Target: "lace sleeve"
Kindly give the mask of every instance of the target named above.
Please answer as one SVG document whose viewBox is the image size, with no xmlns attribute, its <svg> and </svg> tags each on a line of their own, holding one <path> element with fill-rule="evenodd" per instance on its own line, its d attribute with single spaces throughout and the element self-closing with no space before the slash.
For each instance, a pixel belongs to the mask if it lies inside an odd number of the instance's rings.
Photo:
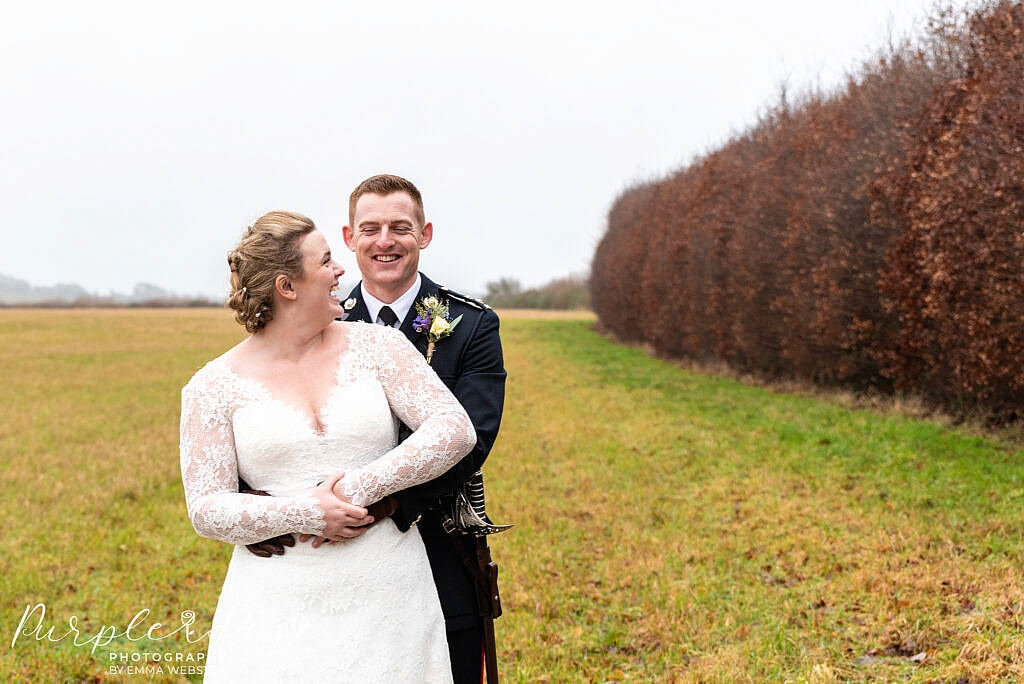
<svg viewBox="0 0 1024 684">
<path fill-rule="evenodd" d="M 380 336 L 375 348 L 377 374 L 393 412 L 414 431 L 411 436 L 390 451 L 366 466 L 348 474 L 338 483 L 343 495 L 356 505 L 366 506 L 394 492 L 431 480 L 450 468 L 472 449 L 476 441 L 476 433 L 466 412 L 412 344 L 397 330 L 374 325 L 372 332 Z"/>
<path fill-rule="evenodd" d="M 182 406 L 180 428 L 180 464 L 188 514 L 197 533 L 201 536 L 236 544 L 250 544 L 285 533 L 293 532 L 319 534 L 324 529 L 323 512 L 313 497 L 267 497 L 238 493 L 237 461 L 229 412 L 228 392 L 221 378 L 201 378 L 198 374 L 182 391 Z"/>
</svg>

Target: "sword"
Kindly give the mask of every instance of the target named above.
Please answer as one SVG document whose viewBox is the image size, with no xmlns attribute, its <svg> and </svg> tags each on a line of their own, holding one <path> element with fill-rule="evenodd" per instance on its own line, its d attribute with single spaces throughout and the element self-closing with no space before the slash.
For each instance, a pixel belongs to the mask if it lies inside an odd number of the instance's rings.
<svg viewBox="0 0 1024 684">
<path fill-rule="evenodd" d="M 445 530 L 450 533 L 458 531 L 464 539 L 472 538 L 473 554 L 461 554 L 464 563 L 474 580 L 480 615 L 483 621 L 484 657 L 488 684 L 498 684 L 494 621 L 502 612 L 497 582 L 498 567 L 491 557 L 487 539 L 489 535 L 510 529 L 512 525 L 495 525 L 486 514 L 482 471 L 477 470 L 457 492 L 450 513 L 442 523 Z"/>
</svg>

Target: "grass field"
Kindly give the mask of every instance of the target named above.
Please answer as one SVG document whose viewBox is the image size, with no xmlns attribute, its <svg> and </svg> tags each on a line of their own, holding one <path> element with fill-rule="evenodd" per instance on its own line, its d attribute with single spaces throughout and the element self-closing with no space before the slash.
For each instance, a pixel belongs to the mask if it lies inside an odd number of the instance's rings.
<svg viewBox="0 0 1024 684">
<path fill-rule="evenodd" d="M 497 623 L 502 675 L 505 681 L 839 682 L 843 681 L 958 682 L 1024 681 L 1024 618 L 1021 456 L 1017 448 L 931 423 L 846 408 L 826 399 L 775 394 L 731 380 L 697 375 L 597 336 L 588 321 L 507 316 L 501 327 L 510 379 L 503 430 L 486 469 L 491 517 L 517 525 L 491 542 L 501 573 L 504 615 Z M 0 452 L 3 546 L 0 555 L 0 679 L 15 681 L 198 681 L 198 675 L 110 672 L 131 653 L 202 654 L 206 641 L 188 642 L 180 613 L 193 610 L 192 639 L 209 628 L 230 548 L 195 536 L 185 514 L 177 463 L 179 389 L 196 369 L 243 337 L 226 312 L 213 310 L 25 311 L 0 311 Z M 132 632 L 92 651 L 91 639 L 109 625 L 120 632 L 144 609 Z M 45 617 L 35 610 L 17 630 L 27 608 L 45 603 Z M 72 616 L 81 635 L 66 636 Z"/>
</svg>

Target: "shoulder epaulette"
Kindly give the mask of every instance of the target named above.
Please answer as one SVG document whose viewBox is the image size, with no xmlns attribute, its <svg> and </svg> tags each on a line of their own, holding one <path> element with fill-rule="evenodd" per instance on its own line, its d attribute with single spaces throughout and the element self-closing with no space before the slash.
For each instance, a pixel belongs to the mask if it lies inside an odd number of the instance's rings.
<svg viewBox="0 0 1024 684">
<path fill-rule="evenodd" d="M 448 297 L 473 308 L 480 310 L 489 310 L 492 308 L 482 301 L 451 290 L 444 286 L 439 286 L 439 290 L 445 294 Z"/>
</svg>

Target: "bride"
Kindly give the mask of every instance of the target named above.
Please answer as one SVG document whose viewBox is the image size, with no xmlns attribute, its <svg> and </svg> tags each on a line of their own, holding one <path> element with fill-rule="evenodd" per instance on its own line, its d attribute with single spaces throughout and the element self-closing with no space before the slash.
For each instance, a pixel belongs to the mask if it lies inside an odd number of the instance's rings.
<svg viewBox="0 0 1024 684">
<path fill-rule="evenodd" d="M 228 303 L 251 336 L 198 371 L 182 391 L 180 459 L 188 513 L 198 534 L 235 545 L 214 618 L 205 673 L 207 682 L 415 682 L 451 681 L 443 616 L 420 535 L 402 533 L 391 523 L 352 530 L 373 520 L 365 507 L 391 493 L 434 478 L 452 466 L 475 445 L 475 433 L 464 410 L 404 336 L 394 328 L 334 321 L 344 313 L 335 293 L 343 269 L 332 259 L 327 241 L 308 218 L 289 212 L 270 212 L 255 222 L 229 257 L 232 292 Z M 313 534 L 329 541 L 318 547 L 302 543 L 284 555 L 263 560 L 247 552 L 244 545 L 285 533 Z M 238 477 L 273 495 L 266 497 L 238 493 Z M 416 431 L 397 445 L 398 419 Z"/>
</svg>

